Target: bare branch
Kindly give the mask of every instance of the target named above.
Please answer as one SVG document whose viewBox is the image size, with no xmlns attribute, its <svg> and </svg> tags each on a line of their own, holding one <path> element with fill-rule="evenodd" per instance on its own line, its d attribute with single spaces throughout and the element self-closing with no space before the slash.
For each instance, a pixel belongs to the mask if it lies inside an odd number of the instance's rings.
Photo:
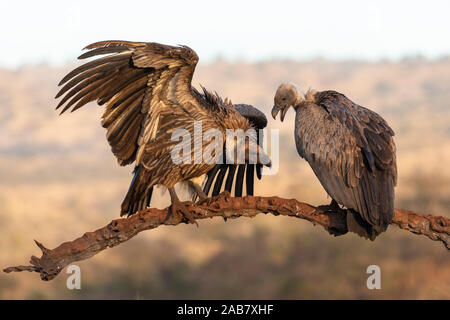
<svg viewBox="0 0 450 320">
<path fill-rule="evenodd" d="M 151 208 L 142 211 L 132 217 L 113 220 L 108 225 L 93 232 L 87 232 L 81 237 L 69 242 L 65 242 L 56 248 L 51 250 L 46 248 L 39 242 L 35 241 L 42 252 L 41 258 L 31 257 L 30 266 L 22 266 L 10 267 L 3 270 L 5 273 L 22 271 L 39 272 L 42 280 L 50 280 L 57 276 L 64 267 L 76 261 L 85 260 L 106 249 L 115 246 L 132 238 L 140 232 L 155 228 L 161 225 L 176 225 L 188 222 L 181 213 L 169 214 L 168 208 L 162 210 Z M 218 196 L 207 200 L 199 204 L 185 203 L 195 219 L 202 219 L 220 216 L 225 218 L 253 217 L 260 213 L 269 213 L 300 218 L 322 226 L 331 234 L 336 236 L 348 233 L 346 210 L 339 209 L 326 206 L 315 207 L 298 201 L 294 199 L 284 199 L 277 197 L 270 197 L 248 196 L 240 198 L 231 197 L 227 191 Z M 392 223 L 400 228 L 416 234 L 423 235 L 435 241 L 442 241 L 446 248 L 450 251 L 450 219 L 440 216 L 424 215 L 405 210 L 396 209 Z"/>
</svg>

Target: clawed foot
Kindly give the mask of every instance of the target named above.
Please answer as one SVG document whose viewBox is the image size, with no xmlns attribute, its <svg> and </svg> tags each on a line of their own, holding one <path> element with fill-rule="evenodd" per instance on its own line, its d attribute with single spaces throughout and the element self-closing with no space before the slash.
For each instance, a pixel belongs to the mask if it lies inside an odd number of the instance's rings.
<svg viewBox="0 0 450 320">
<path fill-rule="evenodd" d="M 171 206 L 170 209 L 171 213 L 173 214 L 178 211 L 179 212 L 187 219 L 188 219 L 189 223 L 195 224 L 198 228 L 198 224 L 194 218 L 194 217 L 190 211 L 188 209 L 182 202 L 178 201 L 173 201 Z"/>
<path fill-rule="evenodd" d="M 173 214 L 177 212 L 178 211 L 183 214 L 184 217 L 188 219 L 189 222 L 197 225 L 198 228 L 198 224 L 195 220 L 192 214 L 187 208 L 179 199 L 173 187 L 169 188 L 168 189 L 171 198 L 171 202 L 172 204 L 170 208 L 170 212 Z"/>
<path fill-rule="evenodd" d="M 212 203 L 221 201 L 223 199 L 224 201 L 228 201 L 227 199 L 231 197 L 230 193 L 228 191 L 224 191 L 218 194 L 218 195 L 206 198 L 205 200 L 200 203 L 205 204 L 210 207 Z"/>
<path fill-rule="evenodd" d="M 329 205 L 322 205 L 317 207 L 317 209 L 321 210 L 322 212 L 327 213 L 339 212 L 342 210 L 339 204 L 334 200 L 333 199 Z M 314 213 L 310 214 L 312 215 L 316 214 Z"/>
</svg>

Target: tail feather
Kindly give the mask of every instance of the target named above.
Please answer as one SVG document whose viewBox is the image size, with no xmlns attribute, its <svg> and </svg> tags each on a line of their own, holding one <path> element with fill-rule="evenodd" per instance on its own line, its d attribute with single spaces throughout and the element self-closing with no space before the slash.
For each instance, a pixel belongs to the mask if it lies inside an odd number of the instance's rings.
<svg viewBox="0 0 450 320">
<path fill-rule="evenodd" d="M 150 205 L 153 191 L 153 187 L 154 186 L 150 187 L 147 193 L 146 202 L 146 207 L 149 207 Z"/>
<path fill-rule="evenodd" d="M 347 209 L 347 224 L 348 230 L 366 239 L 374 240 L 380 233 L 384 231 L 380 230 L 379 227 L 371 225 L 363 219 L 359 213 L 351 209 Z"/>
<path fill-rule="evenodd" d="M 135 167 L 134 172 L 133 170 L 134 175 L 127 193 L 122 203 L 121 207 L 121 211 L 120 215 L 132 215 L 141 210 L 145 209 L 149 205 L 151 198 L 153 190 L 153 186 L 149 184 L 150 176 L 148 171 L 144 169 L 143 169 L 141 165 Z"/>
<path fill-rule="evenodd" d="M 349 210 L 351 214 L 347 214 L 347 222 L 349 230 L 354 232 L 363 237 L 373 240 L 380 234 L 386 231 L 393 217 L 394 209 L 394 189 L 395 183 L 394 179 L 390 173 L 385 171 L 380 174 L 376 180 L 374 179 L 375 186 L 378 193 L 376 200 L 376 204 L 371 209 L 370 215 L 378 218 L 376 224 L 368 222 L 362 215 L 354 210 Z"/>
</svg>

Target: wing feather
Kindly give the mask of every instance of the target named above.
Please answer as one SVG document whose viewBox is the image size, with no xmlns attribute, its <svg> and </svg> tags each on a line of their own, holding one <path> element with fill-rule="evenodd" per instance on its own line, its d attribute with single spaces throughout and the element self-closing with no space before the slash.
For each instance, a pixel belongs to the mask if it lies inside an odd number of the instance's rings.
<svg viewBox="0 0 450 320">
<path fill-rule="evenodd" d="M 131 95 L 125 100 L 116 107 L 114 108 L 110 108 L 106 109 L 102 117 L 102 126 L 106 128 L 110 126 L 128 107 L 134 103 L 141 103 L 142 101 L 142 92 L 140 91 L 136 91 L 135 93 Z"/>
<path fill-rule="evenodd" d="M 225 190 L 231 193 L 234 178 L 237 167 L 236 165 L 230 165 L 229 169 L 228 174 L 225 185 Z"/>
<path fill-rule="evenodd" d="M 58 98 L 68 91 L 68 90 L 73 88 L 77 85 L 81 83 L 85 80 L 90 79 L 90 81 L 92 81 L 104 76 L 105 72 L 112 69 L 110 68 L 116 64 L 111 63 L 107 63 L 102 65 L 101 65 L 88 70 L 76 76 L 66 83 L 64 85 L 60 90 L 54 98 Z"/>
<path fill-rule="evenodd" d="M 218 174 L 217 175 L 216 182 L 215 182 L 212 194 L 212 196 L 215 196 L 219 194 L 222 187 L 223 182 L 226 172 L 227 174 L 228 169 L 228 165 L 225 164 L 221 166 Z"/>
<path fill-rule="evenodd" d="M 238 165 L 238 171 L 236 176 L 235 193 L 235 197 L 240 197 L 242 196 L 243 186 L 244 175 L 246 167 L 247 166 L 243 164 L 239 164 L 241 165 Z"/>
<path fill-rule="evenodd" d="M 79 56 L 78 59 L 84 59 L 92 57 L 97 55 L 101 55 L 113 53 L 118 53 L 126 51 L 129 49 L 125 46 L 105 46 L 103 47 L 99 47 L 90 51 L 87 52 Z"/>
<path fill-rule="evenodd" d="M 179 122 L 186 126 L 192 125 L 196 117 L 204 116 L 208 111 L 198 101 L 191 87 L 192 76 L 199 58 L 193 50 L 185 46 L 171 46 L 154 43 L 119 41 L 99 41 L 86 47 L 89 51 L 79 56 L 79 59 L 96 58 L 76 68 L 67 74 L 58 84 L 62 87 L 56 96 L 61 99 L 58 104 L 57 109 L 61 108 L 61 114 L 70 109 L 74 111 L 91 101 L 96 101 L 100 105 L 106 106 L 101 124 L 107 129 L 107 137 L 112 149 L 120 164 L 126 164 L 143 159 L 146 151 L 145 145 L 152 142 L 159 127 L 166 123 L 173 124 L 172 120 L 165 121 L 161 117 L 173 110 L 178 115 L 183 112 L 183 119 Z"/>
<path fill-rule="evenodd" d="M 258 179 L 262 179 L 262 169 L 263 165 L 259 164 L 252 165 L 250 164 L 246 164 L 247 168 L 245 176 L 242 172 L 236 176 L 237 165 L 216 164 L 217 169 L 210 169 L 211 174 L 207 175 L 203 191 L 208 195 L 209 190 L 205 187 L 209 185 L 209 180 L 214 180 L 220 169 L 224 166 L 228 166 L 228 173 L 225 184 L 224 190 L 231 192 L 234 180 L 235 181 L 235 185 L 238 189 L 238 194 L 242 192 L 242 187 L 244 183 L 244 177 L 245 179 L 247 195 L 253 195 L 254 191 L 254 173 L 255 169 L 252 167 L 256 167 L 256 174 Z M 235 107 L 240 114 L 249 120 L 255 130 L 259 131 L 257 135 L 257 142 L 262 148 L 262 142 L 263 134 L 262 130 L 267 126 L 267 119 L 263 112 L 250 105 L 244 104 L 236 104 Z M 218 186 L 218 180 L 216 178 L 215 188 L 216 192 L 211 195 L 219 194 L 220 190 L 216 190 L 216 186 Z"/>
<path fill-rule="evenodd" d="M 218 172 L 220 168 L 220 166 L 216 165 L 207 173 L 207 179 L 204 186 L 203 190 L 206 195 L 208 195 L 213 182 L 214 178 Z"/>
<path fill-rule="evenodd" d="M 246 173 L 246 191 L 247 195 L 253 196 L 254 194 L 254 180 L 255 168 L 255 164 L 247 164 Z"/>
<path fill-rule="evenodd" d="M 59 82 L 59 86 L 63 84 L 74 77 L 83 72 L 105 64 L 110 64 L 114 62 L 118 63 L 128 61 L 131 56 L 131 52 L 127 51 L 122 53 L 104 57 L 92 61 L 84 64 L 76 68 L 70 72 Z"/>
</svg>

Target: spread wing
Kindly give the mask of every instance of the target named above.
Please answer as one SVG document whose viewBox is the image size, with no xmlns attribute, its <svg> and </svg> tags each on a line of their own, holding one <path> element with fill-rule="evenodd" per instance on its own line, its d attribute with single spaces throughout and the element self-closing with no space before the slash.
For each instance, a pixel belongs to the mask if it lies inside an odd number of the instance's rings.
<svg viewBox="0 0 450 320">
<path fill-rule="evenodd" d="M 74 111 L 91 101 L 96 101 L 100 105 L 106 105 L 101 124 L 107 129 L 107 139 L 120 165 L 126 165 L 136 161 L 139 165 L 146 152 L 144 147 L 154 141 L 159 133 L 160 128 L 170 129 L 173 125 L 181 123 L 189 130 L 194 120 L 206 114 L 205 106 L 199 103 L 192 91 L 191 81 L 198 59 L 197 54 L 187 46 L 171 46 L 154 43 L 115 41 L 104 41 L 91 44 L 85 48 L 89 50 L 78 58 L 83 59 L 100 55 L 104 56 L 84 64 L 67 74 L 58 85 L 64 85 L 55 98 L 62 97 L 56 109 L 62 108 L 61 114 L 69 109 Z"/>
<path fill-rule="evenodd" d="M 298 151 L 310 164 L 321 183 L 334 200 L 360 213 L 364 220 L 373 226 L 377 232 L 384 231 L 392 218 L 393 213 L 394 187 L 396 183 L 397 175 L 395 149 L 393 138 L 394 133 L 385 121 L 377 113 L 356 104 L 340 93 L 333 91 L 325 91 L 316 94 L 315 99 L 316 104 L 309 104 L 303 113 L 297 117 L 296 130 L 296 141 Z"/>
<path fill-rule="evenodd" d="M 227 164 L 223 160 L 223 164 L 218 164 L 208 172 L 204 183 L 203 190 L 207 196 L 208 195 L 214 182 L 214 186 L 212 190 L 212 196 L 218 195 L 222 189 L 224 179 L 225 181 L 224 190 L 231 192 L 234 181 L 235 183 L 235 196 L 239 197 L 242 196 L 244 181 L 245 180 L 247 195 L 253 195 L 254 191 L 254 181 L 255 169 L 258 179 L 261 179 L 262 175 L 262 164 L 243 164 L 239 165 Z M 262 146 L 262 141 L 263 139 L 262 132 L 258 132 L 267 126 L 267 119 L 264 113 L 250 105 L 244 104 L 236 104 L 235 107 L 238 112 L 243 116 L 248 119 L 252 126 L 257 132 L 257 143 Z"/>
</svg>

